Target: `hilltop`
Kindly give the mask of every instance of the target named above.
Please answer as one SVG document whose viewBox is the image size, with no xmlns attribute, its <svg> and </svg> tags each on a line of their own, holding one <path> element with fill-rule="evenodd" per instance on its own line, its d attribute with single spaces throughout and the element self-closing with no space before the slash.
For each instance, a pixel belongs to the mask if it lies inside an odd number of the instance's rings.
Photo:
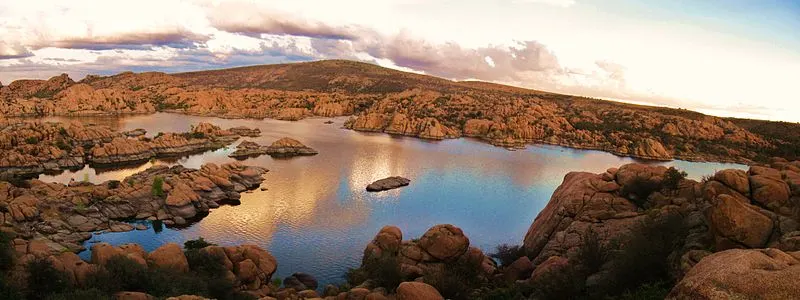
<svg viewBox="0 0 800 300">
<path fill-rule="evenodd" d="M 474 137 L 502 147 L 521 147 L 533 143 L 553 144 L 576 148 L 601 150 L 621 155 L 648 159 L 739 162 L 765 161 L 774 156 L 795 159 L 800 151 L 800 136 L 784 133 L 800 131 L 800 124 L 721 118 L 686 110 L 628 104 L 546 92 L 484 82 L 468 81 L 458 82 L 426 75 L 398 71 L 371 64 L 344 60 L 326 60 L 311 62 L 254 66 L 173 74 L 154 72 L 138 73 L 126 72 L 111 76 L 88 76 L 77 83 L 64 74 L 47 80 L 19 80 L 0 88 L 0 114 L 6 117 L 60 115 L 78 116 L 151 113 L 161 111 L 231 118 L 268 118 L 296 120 L 314 116 L 330 117 L 353 116 L 344 126 L 354 130 L 380 132 L 434 139 Z"/>
</svg>

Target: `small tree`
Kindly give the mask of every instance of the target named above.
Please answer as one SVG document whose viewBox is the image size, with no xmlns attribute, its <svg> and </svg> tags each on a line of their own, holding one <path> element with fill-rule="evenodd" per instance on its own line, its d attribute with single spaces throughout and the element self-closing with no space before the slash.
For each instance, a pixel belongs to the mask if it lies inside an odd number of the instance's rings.
<svg viewBox="0 0 800 300">
<path fill-rule="evenodd" d="M 501 266 L 509 266 L 515 261 L 525 255 L 525 249 L 519 245 L 514 245 L 502 244 L 497 246 L 495 252 L 488 255 L 495 259 L 499 262 Z"/>
<path fill-rule="evenodd" d="M 685 179 L 689 175 L 684 171 L 680 171 L 674 167 L 670 167 L 665 174 L 663 179 L 662 184 L 665 188 L 674 189 L 678 188 L 681 181 Z"/>
<path fill-rule="evenodd" d="M 164 181 L 163 177 L 159 176 L 156 176 L 153 181 L 151 191 L 153 196 L 158 197 L 163 197 L 164 195 L 163 187 Z"/>
</svg>

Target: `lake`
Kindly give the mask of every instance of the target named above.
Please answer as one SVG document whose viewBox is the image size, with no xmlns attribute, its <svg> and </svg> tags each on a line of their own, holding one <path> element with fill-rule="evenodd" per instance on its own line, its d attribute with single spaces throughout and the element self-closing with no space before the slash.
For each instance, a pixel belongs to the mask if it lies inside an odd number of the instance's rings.
<svg viewBox="0 0 800 300">
<path fill-rule="evenodd" d="M 157 113 L 151 115 L 83 118 L 51 117 L 40 119 L 47 121 L 98 123 L 120 130 L 146 129 L 149 137 L 161 132 L 181 132 L 200 122 L 210 122 L 225 129 L 236 126 L 258 127 L 262 132 L 261 138 L 240 138 L 268 145 L 283 136 L 292 137 L 319 151 L 320 155 L 277 160 L 267 156 L 244 160 L 245 164 L 262 166 L 270 169 L 262 186 L 268 188 L 242 194 L 240 205 L 220 207 L 195 224 L 183 229 L 155 228 L 147 222 L 149 230 L 95 235 L 86 243 L 106 242 L 112 244 L 139 243 L 149 252 L 168 242 L 180 243 L 200 237 L 219 245 L 256 244 L 269 250 L 278 260 L 277 277 L 284 278 L 295 271 L 313 274 L 322 284 L 343 282 L 346 269 L 359 266 L 364 247 L 384 225 L 396 225 L 403 231 L 404 239 L 418 238 L 432 225 L 448 223 L 461 227 L 474 245 L 490 253 L 498 243 L 520 244 L 529 226 L 567 173 L 573 171 L 603 172 L 608 168 L 641 161 L 598 151 L 578 150 L 554 146 L 529 146 L 526 150 L 511 151 L 471 139 L 433 141 L 340 129 L 346 118 L 314 118 L 293 122 L 273 120 L 229 119 Z M 143 165 L 116 169 L 97 170 L 87 167 L 78 171 L 66 171 L 58 175 L 41 175 L 40 180 L 66 183 L 73 179 L 97 182 L 114 179 L 118 180 L 155 164 L 182 165 L 195 169 L 208 162 L 221 163 L 234 161 L 227 156 L 235 150 L 235 145 L 228 148 L 171 160 L 154 160 Z M 669 162 L 645 162 L 677 167 L 688 172 L 690 178 L 697 179 L 721 169 L 747 167 L 743 165 L 673 161 Z M 409 187 L 379 193 L 367 193 L 364 188 L 372 181 L 394 175 L 407 177 L 412 181 Z M 91 256 L 88 250 L 79 254 L 86 260 Z M 335 124 L 323 124 L 330 119 Z"/>
</svg>

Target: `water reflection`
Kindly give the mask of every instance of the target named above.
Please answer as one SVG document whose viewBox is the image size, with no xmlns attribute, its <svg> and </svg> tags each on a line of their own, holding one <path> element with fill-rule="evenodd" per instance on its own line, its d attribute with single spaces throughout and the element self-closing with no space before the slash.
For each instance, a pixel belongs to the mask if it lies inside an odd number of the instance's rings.
<svg viewBox="0 0 800 300">
<path fill-rule="evenodd" d="M 268 144 L 284 136 L 290 136 L 319 151 L 317 156 L 275 160 L 268 156 L 246 159 L 242 163 L 270 168 L 262 187 L 267 189 L 242 194 L 241 205 L 220 207 L 192 226 L 179 230 L 166 228 L 157 233 L 152 225 L 150 230 L 96 235 L 91 240 L 115 243 L 137 242 L 150 251 L 167 242 L 181 242 L 201 236 L 220 245 L 252 243 L 268 248 L 279 261 L 278 276 L 284 277 L 298 270 L 314 274 L 322 284 L 341 281 L 344 271 L 359 264 L 363 248 L 383 225 L 392 224 L 400 226 L 406 238 L 418 237 L 430 226 L 441 223 L 453 223 L 465 230 L 473 244 L 487 250 L 500 243 L 520 243 L 528 227 L 567 173 L 571 171 L 601 172 L 608 168 L 635 161 L 606 153 L 549 146 L 531 146 L 527 149 L 512 152 L 471 139 L 463 139 L 432 142 L 411 138 L 340 130 L 345 118 L 337 118 L 334 125 L 322 124 L 328 119 L 311 119 L 295 122 L 271 120 L 234 120 L 158 113 L 153 115 L 112 118 L 45 118 L 50 121 L 78 121 L 104 124 L 120 130 L 145 128 L 150 136 L 160 132 L 188 130 L 191 125 L 205 121 L 227 128 L 237 126 L 259 127 L 262 137 L 239 139 Z M 64 182 L 87 179 L 93 182 L 122 178 L 155 164 L 181 164 L 195 169 L 208 162 L 221 163 L 235 161 L 229 155 L 236 147 L 230 147 L 174 160 L 154 160 L 143 165 L 121 170 L 95 170 L 90 168 L 58 175 L 42 175 L 41 180 Z M 380 193 L 367 193 L 364 187 L 373 180 L 398 174 L 413 180 L 409 187 Z M 660 164 L 678 166 L 697 179 L 716 170 L 741 166 L 726 164 L 703 164 L 675 161 Z"/>
</svg>

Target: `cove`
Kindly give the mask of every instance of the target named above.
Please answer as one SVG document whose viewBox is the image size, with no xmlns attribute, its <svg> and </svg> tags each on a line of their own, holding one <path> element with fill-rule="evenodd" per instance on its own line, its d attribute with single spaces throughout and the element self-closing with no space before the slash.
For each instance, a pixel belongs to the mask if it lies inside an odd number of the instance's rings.
<svg viewBox="0 0 800 300">
<path fill-rule="evenodd" d="M 277 276 L 283 278 L 295 272 L 305 272 L 316 276 L 321 285 L 342 282 L 346 269 L 359 266 L 364 247 L 383 225 L 397 225 L 408 238 L 420 236 L 434 224 L 450 223 L 458 226 L 468 234 L 471 244 L 488 252 L 501 243 L 519 244 L 531 223 L 569 171 L 600 173 L 609 168 L 633 162 L 674 166 L 689 173 L 689 178 L 699 179 L 718 170 L 734 168 L 745 169 L 743 165 L 678 161 L 664 162 L 643 161 L 596 151 L 571 149 L 562 147 L 533 145 L 524 150 L 510 151 L 471 139 L 432 141 L 381 134 L 364 133 L 340 129 L 346 118 L 332 118 L 333 124 L 324 124 L 328 119 L 313 118 L 294 122 L 273 120 L 225 119 L 164 113 L 150 115 L 111 117 L 51 117 L 39 119 L 45 121 L 100 123 L 121 131 L 144 128 L 150 137 L 160 132 L 181 132 L 200 122 L 209 122 L 224 128 L 243 126 L 261 129 L 262 135 L 257 138 L 241 138 L 266 145 L 284 136 L 292 137 L 321 152 L 317 156 L 280 159 L 264 156 L 243 160 L 244 164 L 260 166 L 269 169 L 262 187 L 267 189 L 242 194 L 241 204 L 213 209 L 209 215 L 186 228 L 159 228 L 147 222 L 148 230 L 94 235 L 87 243 L 106 242 L 112 244 L 139 243 L 149 252 L 167 242 L 181 243 L 200 237 L 220 245 L 251 243 L 268 249 L 278 260 Z M 235 150 L 234 146 L 185 157 L 153 160 L 144 164 L 111 169 L 95 169 L 87 166 L 80 170 L 40 176 L 40 180 L 66 183 L 71 180 L 99 182 L 121 179 L 156 164 L 177 165 L 198 169 L 204 163 L 223 163 L 235 160 L 227 156 Z M 411 185 L 400 189 L 378 193 L 366 193 L 365 186 L 374 180 L 395 175 L 411 178 Z M 90 258 L 89 250 L 79 255 Z"/>
</svg>

